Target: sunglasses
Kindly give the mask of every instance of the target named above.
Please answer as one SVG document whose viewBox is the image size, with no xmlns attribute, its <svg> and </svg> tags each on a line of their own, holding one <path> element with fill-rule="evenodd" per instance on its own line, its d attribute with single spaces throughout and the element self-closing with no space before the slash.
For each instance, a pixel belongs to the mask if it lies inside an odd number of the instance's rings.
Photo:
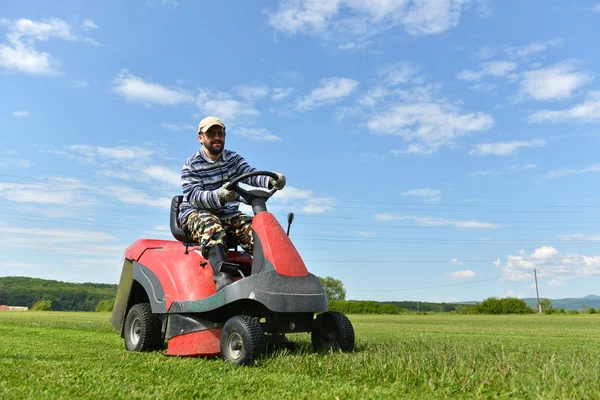
<svg viewBox="0 0 600 400">
<path fill-rule="evenodd" d="M 218 136 L 220 138 L 225 137 L 226 133 L 223 131 L 211 131 L 204 133 L 208 138 L 212 139 L 216 136 Z"/>
</svg>

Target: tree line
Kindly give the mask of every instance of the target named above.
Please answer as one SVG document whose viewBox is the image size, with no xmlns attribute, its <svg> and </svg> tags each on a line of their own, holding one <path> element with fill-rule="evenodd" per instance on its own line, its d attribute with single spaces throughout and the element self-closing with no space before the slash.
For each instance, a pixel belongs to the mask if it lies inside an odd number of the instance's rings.
<svg viewBox="0 0 600 400">
<path fill-rule="evenodd" d="M 103 301 L 114 301 L 117 290 L 117 285 L 113 284 L 85 283 L 74 283 L 25 277 L 0 277 L 0 304 L 15 306 L 25 306 L 31 309 L 59 311 L 95 311 L 98 305 Z"/>
<path fill-rule="evenodd" d="M 15 306 L 26 306 L 33 310 L 48 311 L 112 311 L 118 285 L 112 284 L 86 283 L 73 283 L 35 278 L 21 277 L 0 277 L 0 304 Z M 433 312 L 445 312 L 467 314 L 523 314 L 535 312 L 524 300 L 513 298 L 500 298 L 491 297 L 478 304 L 459 304 L 406 301 L 383 302 L 346 300 L 346 291 L 341 280 L 330 277 L 319 277 L 322 283 L 329 302 L 329 309 L 349 314 L 398 314 L 414 312 L 424 313 Z M 552 308 L 550 301 L 542 302 L 542 310 L 547 313 L 564 312 L 564 310 Z M 589 312 L 596 313 L 593 307 Z"/>
</svg>

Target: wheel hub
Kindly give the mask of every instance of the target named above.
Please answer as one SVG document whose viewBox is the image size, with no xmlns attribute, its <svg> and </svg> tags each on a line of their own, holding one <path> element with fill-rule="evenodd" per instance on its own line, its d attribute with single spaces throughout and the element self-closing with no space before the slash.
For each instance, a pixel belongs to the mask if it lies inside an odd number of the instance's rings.
<svg viewBox="0 0 600 400">
<path fill-rule="evenodd" d="M 137 317 L 132 321 L 131 325 L 129 335 L 130 340 L 132 345 L 136 347 L 139 342 L 141 334 L 141 321 L 139 317 Z"/>
<path fill-rule="evenodd" d="M 241 335 L 233 331 L 229 336 L 227 340 L 227 346 L 226 348 L 231 358 L 236 360 L 241 358 L 243 347 L 243 341 Z"/>
</svg>

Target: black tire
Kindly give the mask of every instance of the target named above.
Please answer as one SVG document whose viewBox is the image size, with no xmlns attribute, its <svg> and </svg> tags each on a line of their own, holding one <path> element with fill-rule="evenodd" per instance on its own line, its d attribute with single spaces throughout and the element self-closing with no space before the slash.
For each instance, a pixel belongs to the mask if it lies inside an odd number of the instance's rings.
<svg viewBox="0 0 600 400">
<path fill-rule="evenodd" d="M 334 311 L 328 311 L 317 316 L 314 322 L 313 329 L 311 333 L 311 339 L 313 346 L 316 350 L 335 350 L 340 349 L 341 351 L 348 352 L 353 350 L 355 345 L 355 338 L 353 326 L 348 318 L 342 313 Z"/>
<path fill-rule="evenodd" d="M 231 318 L 226 322 L 222 330 L 220 346 L 221 356 L 225 361 L 239 365 L 250 365 L 262 355 L 266 352 L 265 335 L 260 323 L 256 319 L 246 315 L 239 315 Z"/>
<path fill-rule="evenodd" d="M 124 328 L 124 335 L 126 350 L 141 352 L 159 350 L 163 348 L 164 340 L 161 329 L 161 321 L 157 314 L 152 313 L 151 307 L 149 303 L 140 303 L 133 306 L 128 312 Z"/>
</svg>

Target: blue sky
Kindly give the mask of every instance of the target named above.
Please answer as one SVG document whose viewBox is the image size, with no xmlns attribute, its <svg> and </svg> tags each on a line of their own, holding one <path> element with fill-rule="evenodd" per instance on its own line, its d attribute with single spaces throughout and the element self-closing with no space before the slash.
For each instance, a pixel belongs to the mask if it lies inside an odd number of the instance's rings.
<svg viewBox="0 0 600 400">
<path fill-rule="evenodd" d="M 170 239 L 168 208 L 171 196 L 180 193 L 179 175 L 183 161 L 198 149 L 195 131 L 200 118 L 216 114 L 228 125 L 227 148 L 240 152 L 253 167 L 285 173 L 289 185 L 269 202 L 269 209 L 283 222 L 289 210 L 297 214 L 290 234 L 312 273 L 342 279 L 350 299 L 448 301 L 480 300 L 490 296 L 535 297 L 533 270 L 537 268 L 541 296 L 553 298 L 597 294 L 600 280 L 600 160 L 598 154 L 600 135 L 600 54 L 595 50 L 600 20 L 599 1 L 542 1 L 506 2 L 487 0 L 363 0 L 235 2 L 150 1 L 57 2 L 8 0 L 0 6 L 0 276 L 27 276 L 75 282 L 118 283 L 124 249 L 137 238 Z"/>
</svg>

